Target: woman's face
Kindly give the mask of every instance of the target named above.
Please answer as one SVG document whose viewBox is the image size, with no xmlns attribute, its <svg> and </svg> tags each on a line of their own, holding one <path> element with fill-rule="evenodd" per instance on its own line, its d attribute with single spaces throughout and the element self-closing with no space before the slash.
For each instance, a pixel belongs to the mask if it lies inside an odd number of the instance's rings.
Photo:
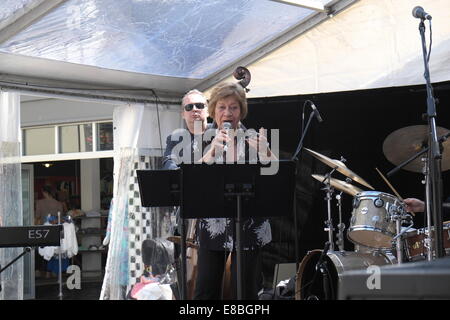
<svg viewBox="0 0 450 320">
<path fill-rule="evenodd" d="M 230 96 L 225 98 L 218 100 L 215 107 L 215 114 L 214 119 L 217 124 L 218 128 L 222 128 L 224 122 L 231 122 L 232 128 L 236 129 L 241 118 L 241 109 L 240 104 L 237 98 L 233 96 Z"/>
</svg>

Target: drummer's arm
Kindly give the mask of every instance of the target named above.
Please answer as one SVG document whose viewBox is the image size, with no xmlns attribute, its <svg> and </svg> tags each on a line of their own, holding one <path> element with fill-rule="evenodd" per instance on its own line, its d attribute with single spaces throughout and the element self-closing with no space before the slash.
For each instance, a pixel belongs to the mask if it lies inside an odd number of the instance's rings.
<svg viewBox="0 0 450 320">
<path fill-rule="evenodd" d="M 421 200 L 414 198 L 408 198 L 403 200 L 406 206 L 406 210 L 409 212 L 414 212 L 412 213 L 420 212 L 424 212 L 425 208 L 425 203 Z"/>
</svg>

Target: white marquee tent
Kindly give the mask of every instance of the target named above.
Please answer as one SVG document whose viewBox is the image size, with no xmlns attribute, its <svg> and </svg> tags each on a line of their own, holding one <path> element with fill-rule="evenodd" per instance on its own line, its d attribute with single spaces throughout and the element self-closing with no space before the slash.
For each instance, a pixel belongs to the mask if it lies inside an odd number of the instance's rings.
<svg viewBox="0 0 450 320">
<path fill-rule="evenodd" d="M 0 88 L 2 92 L 0 119 L 0 157 L 20 156 L 14 146 L 19 138 L 20 122 L 17 109 L 10 109 L 10 105 L 18 105 L 18 98 L 8 92 L 120 104 L 126 103 L 134 105 L 118 106 L 114 122 L 131 124 L 136 130 L 126 136 L 121 146 L 134 147 L 141 136 L 158 136 L 156 118 L 163 119 L 163 133 L 168 133 L 179 123 L 168 116 L 171 110 L 165 109 L 156 115 L 153 108 L 160 103 L 176 106 L 184 92 L 194 88 L 206 91 L 219 82 L 229 80 L 236 67 L 245 65 L 252 73 L 249 98 L 321 93 L 424 84 L 422 47 L 418 27 L 420 20 L 412 17 L 412 8 L 421 5 L 434 19 L 425 22 L 428 46 L 432 29 L 432 43 L 430 61 L 431 80 L 435 83 L 450 80 L 450 2 L 446 0 L 303 0 L 297 5 L 271 0 L 132 0 L 128 1 L 106 0 L 3 0 L 0 9 Z M 10 191 L 0 189 L 0 217 L 6 225 L 13 225 L 7 218 L 22 208 L 2 206 Z M 0 187 L 16 179 L 13 175 L 0 175 Z M 34 109 L 22 117 L 32 122 L 39 109 Z M 157 148 L 162 135 L 160 129 L 159 136 L 149 147 Z M 116 294 L 110 294 L 110 298 L 118 298 Z M 18 191 L 13 197 L 21 198 Z M 152 123 L 141 127 L 142 122 Z"/>
</svg>

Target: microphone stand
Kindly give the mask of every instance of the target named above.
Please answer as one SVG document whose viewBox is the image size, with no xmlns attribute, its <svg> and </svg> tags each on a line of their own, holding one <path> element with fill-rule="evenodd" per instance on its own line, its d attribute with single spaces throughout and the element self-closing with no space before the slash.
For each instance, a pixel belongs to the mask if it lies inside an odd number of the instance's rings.
<svg viewBox="0 0 450 320">
<path fill-rule="evenodd" d="M 443 247 L 442 204 L 442 191 L 441 168 L 441 159 L 442 157 L 439 146 L 439 142 L 437 138 L 436 119 L 437 115 L 436 110 L 435 100 L 433 96 L 433 90 L 431 85 L 429 68 L 428 64 L 426 43 L 425 36 L 425 26 L 424 19 L 422 19 L 419 25 L 419 29 L 421 37 L 424 65 L 425 70 L 424 77 L 426 81 L 427 95 L 427 115 L 429 131 L 428 142 L 429 149 L 428 154 L 428 164 L 429 168 L 427 171 L 430 183 L 426 185 L 429 189 L 427 194 L 431 194 L 431 199 L 427 198 L 427 203 L 431 202 L 430 209 L 431 207 L 435 228 L 435 234 L 434 232 L 435 241 L 436 259 L 445 256 L 445 252 Z"/>
<path fill-rule="evenodd" d="M 302 131 L 302 136 L 299 143 L 297 148 L 291 160 L 298 160 L 297 156 L 303 147 L 303 141 L 309 128 L 311 122 L 313 117 L 314 117 L 314 114 L 315 113 L 311 112 L 305 128 L 303 132 Z"/>
<path fill-rule="evenodd" d="M 297 192 L 297 187 L 295 191 L 293 210 L 294 212 L 294 237 L 295 253 L 296 269 L 297 271 L 299 267 L 298 244 L 298 240 L 297 219 L 297 214 L 296 210 L 297 204 L 296 206 L 297 198 L 296 196 Z M 305 128 L 302 133 L 302 135 L 296 150 L 291 160 L 295 160 L 296 166 L 298 165 L 298 158 L 297 156 L 300 152 L 303 147 L 303 142 L 307 132 L 310 126 L 312 119 L 314 116 L 314 112 L 311 112 Z M 296 169 L 296 174 L 298 171 L 296 167 Z"/>
</svg>

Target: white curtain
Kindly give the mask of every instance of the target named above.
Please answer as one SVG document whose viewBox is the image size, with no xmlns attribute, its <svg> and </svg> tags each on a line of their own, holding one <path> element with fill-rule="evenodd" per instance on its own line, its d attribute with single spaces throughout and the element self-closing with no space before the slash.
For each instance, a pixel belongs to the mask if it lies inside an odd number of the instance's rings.
<svg viewBox="0 0 450 320">
<path fill-rule="evenodd" d="M 133 169 L 134 160 L 137 153 L 137 144 L 143 116 L 144 109 L 144 105 L 140 104 L 134 104 L 116 107 L 113 114 L 114 132 L 114 189 L 113 202 L 110 211 L 111 218 L 110 227 L 110 234 L 108 254 L 105 271 L 105 275 L 100 296 L 100 300 L 120 300 L 125 298 L 126 290 L 127 280 L 123 274 L 124 263 L 127 263 L 127 243 L 128 235 L 126 231 L 128 227 L 127 220 L 128 191 L 127 189 L 130 173 Z"/>
<path fill-rule="evenodd" d="M 0 226 L 20 226 L 23 224 L 22 205 L 22 198 L 20 149 L 20 98 L 19 93 L 3 91 L 0 91 Z M 5 270 L 0 276 L 2 289 L 0 292 L 0 299 L 5 300 L 19 300 L 23 299 L 23 260 L 19 259 Z M 0 265 L 3 267 L 23 252 L 23 248 L 0 248 Z"/>
</svg>

